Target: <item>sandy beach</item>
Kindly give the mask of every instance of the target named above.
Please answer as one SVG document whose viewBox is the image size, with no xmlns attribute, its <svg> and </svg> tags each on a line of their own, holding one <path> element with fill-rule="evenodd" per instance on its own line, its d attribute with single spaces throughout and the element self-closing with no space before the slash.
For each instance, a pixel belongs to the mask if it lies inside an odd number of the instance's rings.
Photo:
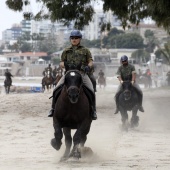
<svg viewBox="0 0 170 170">
<path fill-rule="evenodd" d="M 121 118 L 120 114 L 114 115 L 113 113 L 115 108 L 114 95 L 117 88 L 107 88 L 104 90 L 98 88 L 97 97 L 97 104 L 98 120 L 92 122 L 91 129 L 87 139 L 86 146 L 91 148 L 94 153 L 92 157 L 88 158 L 82 158 L 79 160 L 69 160 L 63 163 L 59 162 L 60 159 L 64 152 L 65 147 L 63 138 L 63 143 L 62 148 L 58 151 L 54 150 L 50 145 L 50 141 L 54 134 L 52 119 L 47 117 L 47 115 L 51 105 L 51 101 L 50 97 L 53 92 L 39 93 L 11 93 L 7 95 L 3 92 L 1 87 L 0 102 L 1 103 L 0 112 L 0 170 L 7 170 L 11 169 L 16 170 L 52 170 L 56 169 L 67 170 L 94 170 L 99 169 L 114 170 L 152 170 L 156 169 L 163 170 L 170 170 L 170 116 L 169 112 L 170 108 L 170 88 L 160 89 L 143 90 L 144 94 L 144 104 L 145 111 L 144 113 L 140 112 L 138 114 L 140 118 L 139 127 L 131 129 L 127 132 L 122 132 L 120 127 L 121 125 Z M 129 118 L 131 117 L 131 113 L 129 113 Z"/>
</svg>

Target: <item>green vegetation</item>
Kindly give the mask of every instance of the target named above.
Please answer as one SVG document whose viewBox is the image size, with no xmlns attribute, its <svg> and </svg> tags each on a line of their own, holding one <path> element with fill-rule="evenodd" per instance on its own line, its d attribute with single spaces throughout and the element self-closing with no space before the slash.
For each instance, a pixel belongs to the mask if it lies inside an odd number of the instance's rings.
<svg viewBox="0 0 170 170">
<path fill-rule="evenodd" d="M 170 1 L 168 0 L 112 0 L 103 0 L 103 7 L 104 11 L 112 11 L 122 22 L 123 29 L 124 28 L 129 26 L 129 22 L 135 24 L 139 24 L 140 20 L 149 17 L 153 19 L 157 24 L 159 26 L 163 26 L 170 34 Z M 88 0 L 35 0 L 43 6 L 37 14 L 33 15 L 31 11 L 26 13 L 24 10 L 23 16 L 27 19 L 33 17 L 36 19 L 49 19 L 52 21 L 56 21 L 56 20 L 64 22 L 67 26 L 73 19 L 75 22 L 75 27 L 81 29 L 91 21 L 94 14 L 94 10 L 90 3 L 92 1 Z M 6 5 L 11 9 L 15 11 L 23 11 L 26 7 L 30 5 L 30 0 L 6 0 Z"/>
</svg>

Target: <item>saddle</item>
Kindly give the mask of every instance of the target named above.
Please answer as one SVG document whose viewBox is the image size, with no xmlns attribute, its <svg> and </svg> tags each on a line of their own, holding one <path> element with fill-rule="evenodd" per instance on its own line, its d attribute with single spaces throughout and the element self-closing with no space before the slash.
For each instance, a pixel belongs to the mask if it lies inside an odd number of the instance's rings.
<svg viewBox="0 0 170 170">
<path fill-rule="evenodd" d="M 83 85 L 82 86 L 83 90 L 89 101 L 90 105 L 93 105 L 94 102 L 92 101 L 95 101 L 95 94 L 93 94 L 93 92 L 87 87 Z M 52 95 L 50 98 L 54 97 L 53 98 L 55 102 L 56 102 L 61 93 L 62 90 L 64 86 L 64 83 L 60 84 L 55 90 L 54 88 L 53 97 Z"/>
</svg>

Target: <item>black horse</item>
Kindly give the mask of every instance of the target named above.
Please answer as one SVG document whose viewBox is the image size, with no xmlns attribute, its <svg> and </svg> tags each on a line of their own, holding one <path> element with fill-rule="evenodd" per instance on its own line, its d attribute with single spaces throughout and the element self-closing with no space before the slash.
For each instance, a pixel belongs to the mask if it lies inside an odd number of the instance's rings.
<svg viewBox="0 0 170 170">
<path fill-rule="evenodd" d="M 45 91 L 45 87 L 49 92 L 49 88 L 50 90 L 53 84 L 53 80 L 54 82 L 52 75 L 51 77 L 51 73 L 49 69 L 45 72 L 45 77 L 43 77 L 42 82 L 42 87 L 43 91 Z"/>
<path fill-rule="evenodd" d="M 10 90 L 10 86 L 12 85 L 12 80 L 10 74 L 8 75 L 7 73 L 6 75 L 5 78 L 6 76 L 4 83 L 5 90 L 6 94 L 9 94 Z"/>
<path fill-rule="evenodd" d="M 131 123 L 131 127 L 137 127 L 138 125 L 139 117 L 137 115 L 138 110 L 139 106 L 139 100 L 138 95 L 135 89 L 131 83 L 131 81 L 127 80 L 125 81 L 123 81 L 122 88 L 122 90 L 120 94 L 118 99 L 119 105 L 119 109 L 121 114 L 122 120 L 122 126 L 123 130 L 128 130 L 129 123 L 128 122 L 128 112 L 126 111 L 132 111 Z"/>
<path fill-rule="evenodd" d="M 82 146 L 83 148 L 87 138 L 87 134 L 89 133 L 91 125 L 92 119 L 90 115 L 90 106 L 89 101 L 85 93 L 84 92 L 83 87 L 82 76 L 78 70 L 68 70 L 65 76 L 65 80 L 64 85 L 61 91 L 61 93 L 57 100 L 55 105 L 55 109 L 53 117 L 53 125 L 55 130 L 54 134 L 55 138 L 51 140 L 51 145 L 57 150 L 59 150 L 61 146 L 62 142 L 61 142 L 64 132 L 65 138 L 66 150 L 61 160 L 65 160 L 69 158 L 70 157 L 81 158 L 81 153 L 80 149 Z M 72 151 L 70 152 L 71 147 L 72 143 L 71 129 L 76 129 L 76 131 L 73 137 L 73 143 L 74 143 Z M 63 127 L 63 132 L 62 130 Z"/>
</svg>

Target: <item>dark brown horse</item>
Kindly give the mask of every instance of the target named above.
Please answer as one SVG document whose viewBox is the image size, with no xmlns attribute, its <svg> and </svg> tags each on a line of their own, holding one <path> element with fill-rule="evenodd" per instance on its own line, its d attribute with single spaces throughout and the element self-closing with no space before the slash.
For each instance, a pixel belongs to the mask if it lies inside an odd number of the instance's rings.
<svg viewBox="0 0 170 170">
<path fill-rule="evenodd" d="M 84 92 L 83 87 L 82 76 L 78 70 L 71 70 L 66 73 L 64 85 L 61 91 L 61 93 L 57 100 L 55 105 L 55 109 L 53 117 L 53 125 L 55 130 L 54 134 L 55 138 L 51 140 L 51 145 L 57 150 L 59 150 L 61 146 L 62 142 L 63 132 L 65 136 L 65 141 L 66 149 L 64 154 L 61 160 L 65 160 L 69 158 L 70 157 L 81 158 L 81 154 L 80 147 L 84 147 L 87 138 L 87 134 L 89 133 L 92 120 L 91 116 L 90 115 L 90 106 L 89 101 L 87 97 Z M 76 131 L 73 137 L 73 148 L 70 153 L 72 142 L 71 129 L 76 129 Z"/>
<path fill-rule="evenodd" d="M 53 84 L 53 80 L 54 81 L 50 71 L 49 68 L 45 73 L 45 77 L 43 77 L 42 82 L 42 88 L 44 92 L 45 90 L 45 86 L 48 91 L 49 91 L 49 88 L 50 90 Z"/>
<path fill-rule="evenodd" d="M 6 76 L 4 83 L 5 90 L 6 94 L 9 94 L 10 90 L 10 86 L 12 85 L 12 80 L 10 75 L 9 77 L 7 73 Z"/>
</svg>

